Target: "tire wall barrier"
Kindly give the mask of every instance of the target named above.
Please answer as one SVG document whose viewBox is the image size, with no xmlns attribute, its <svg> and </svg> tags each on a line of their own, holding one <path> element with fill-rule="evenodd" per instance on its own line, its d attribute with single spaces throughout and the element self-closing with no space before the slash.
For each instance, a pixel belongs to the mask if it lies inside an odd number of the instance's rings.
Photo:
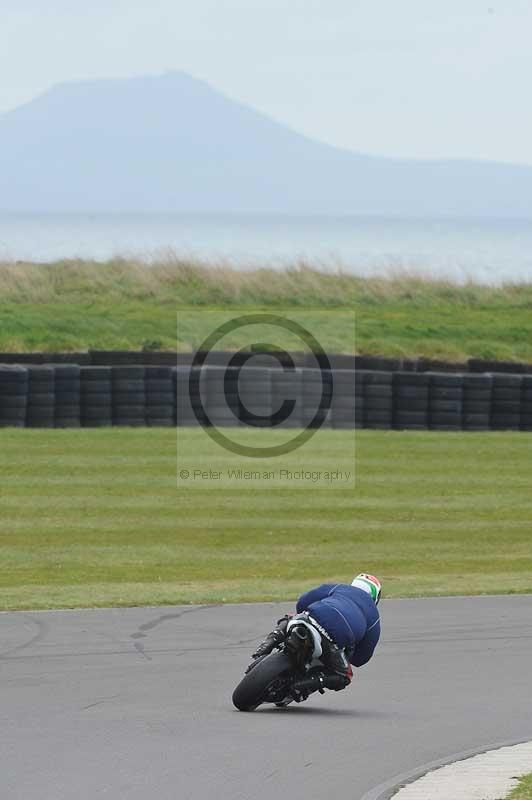
<svg viewBox="0 0 532 800">
<path fill-rule="evenodd" d="M 0 427 L 63 428 L 79 427 L 142 426 L 164 427 L 209 424 L 220 426 L 251 425 L 255 427 L 272 427 L 272 413 L 277 427 L 317 426 L 323 416 L 323 427 L 335 429 L 369 428 L 374 429 L 468 431 L 508 430 L 532 431 L 532 374 L 492 373 L 467 373 L 334 369 L 323 374 L 314 368 L 302 367 L 286 370 L 262 366 L 233 367 L 211 366 L 199 369 L 188 366 L 95 365 L 56 364 L 0 365 Z"/>
<path fill-rule="evenodd" d="M 471 358 L 461 363 L 423 357 L 415 358 L 407 358 L 366 355 L 327 354 L 333 369 L 354 369 L 358 370 L 394 372 L 398 371 L 444 373 L 448 372 L 461 374 L 465 373 L 480 374 L 491 373 L 532 374 L 532 363 Z M 90 350 L 82 353 L 0 353 L 0 364 L 13 365 L 70 364 L 82 366 L 165 366 L 171 368 L 177 366 L 186 366 L 191 364 L 196 354 L 189 352 L 161 351 L 117 351 Z M 293 363 L 301 368 L 314 366 L 313 356 L 303 352 L 291 352 Z M 233 358 L 236 353 L 224 351 L 210 351 L 209 362 L 213 364 L 226 364 L 229 358 Z M 263 352 L 264 366 L 271 366 L 271 356 Z M 246 353 L 236 354 L 236 364 L 246 360 Z M 255 363 L 260 362 L 261 355 L 254 356 Z"/>
</svg>

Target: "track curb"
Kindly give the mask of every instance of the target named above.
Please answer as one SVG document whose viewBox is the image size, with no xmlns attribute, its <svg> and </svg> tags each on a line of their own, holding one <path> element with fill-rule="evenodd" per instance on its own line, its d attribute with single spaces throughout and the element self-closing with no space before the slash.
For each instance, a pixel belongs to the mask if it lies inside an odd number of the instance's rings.
<svg viewBox="0 0 532 800">
<path fill-rule="evenodd" d="M 481 747 L 459 752 L 421 765 L 409 771 L 398 774 L 374 787 L 364 794 L 358 800 L 389 800 L 403 787 L 413 783 L 427 774 L 438 769 L 494 750 L 529 743 L 532 739 L 532 730 L 529 737 L 492 743 Z"/>
</svg>

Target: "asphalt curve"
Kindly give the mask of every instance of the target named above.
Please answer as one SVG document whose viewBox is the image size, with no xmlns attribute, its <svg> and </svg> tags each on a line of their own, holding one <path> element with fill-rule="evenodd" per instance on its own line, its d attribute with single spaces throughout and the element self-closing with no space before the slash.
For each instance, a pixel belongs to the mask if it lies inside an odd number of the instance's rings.
<svg viewBox="0 0 532 800">
<path fill-rule="evenodd" d="M 358 671 L 351 687 L 344 692 L 313 696 L 307 703 L 285 709 L 266 708 L 251 714 L 240 713 L 231 706 L 231 694 L 242 673 L 252 647 L 291 604 L 88 610 L 0 614 L 0 790 L 1 800 L 83 800 L 97 797 L 170 800 L 262 800 L 282 793 L 308 800 L 339 797 L 355 800 L 426 763 L 507 740 L 532 739 L 531 681 L 532 669 L 532 596 L 384 601 L 382 605 L 383 640 L 372 663 Z"/>
</svg>

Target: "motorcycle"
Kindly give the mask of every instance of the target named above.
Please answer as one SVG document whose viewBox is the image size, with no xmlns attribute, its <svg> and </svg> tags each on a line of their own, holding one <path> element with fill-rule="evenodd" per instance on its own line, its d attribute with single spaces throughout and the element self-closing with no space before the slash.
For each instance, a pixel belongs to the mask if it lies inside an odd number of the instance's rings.
<svg viewBox="0 0 532 800">
<path fill-rule="evenodd" d="M 279 646 L 278 651 L 255 659 L 247 668 L 244 677 L 233 692 L 232 702 L 239 711 L 253 711 L 262 704 L 271 703 L 278 707 L 284 707 L 294 701 L 301 702 L 307 699 L 310 693 L 294 689 L 294 683 L 299 679 L 311 675 L 313 671 L 320 671 L 323 667 L 320 658 L 322 652 L 320 636 L 314 627 L 303 619 L 297 618 L 288 623 L 285 639 Z"/>
</svg>

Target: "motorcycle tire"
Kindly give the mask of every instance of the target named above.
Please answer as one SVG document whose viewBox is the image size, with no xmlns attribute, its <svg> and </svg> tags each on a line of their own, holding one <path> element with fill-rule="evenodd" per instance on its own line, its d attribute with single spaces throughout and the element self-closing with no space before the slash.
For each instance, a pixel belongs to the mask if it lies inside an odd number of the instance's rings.
<svg viewBox="0 0 532 800">
<path fill-rule="evenodd" d="M 253 711 L 262 703 L 269 687 L 284 674 L 293 670 L 290 658 L 284 652 L 277 652 L 266 657 L 253 667 L 244 677 L 235 689 L 232 696 L 233 703 L 239 711 Z"/>
</svg>

